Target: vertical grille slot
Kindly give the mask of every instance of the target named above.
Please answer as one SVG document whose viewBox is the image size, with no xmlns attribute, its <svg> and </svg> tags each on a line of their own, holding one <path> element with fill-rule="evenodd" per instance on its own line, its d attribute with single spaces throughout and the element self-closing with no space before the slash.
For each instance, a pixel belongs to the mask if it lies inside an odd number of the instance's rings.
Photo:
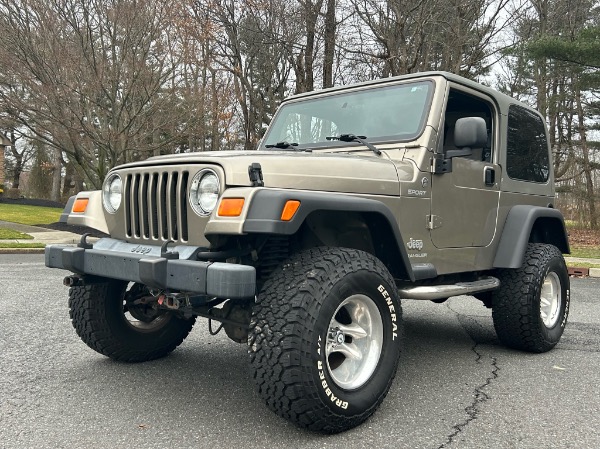
<svg viewBox="0 0 600 449">
<path fill-rule="evenodd" d="M 169 180 L 168 185 L 168 195 L 167 199 L 168 205 L 168 217 L 169 233 L 173 240 L 178 240 L 177 215 L 177 181 L 179 177 L 177 173 L 173 173 Z"/>
<path fill-rule="evenodd" d="M 168 229 L 168 219 L 167 215 L 168 211 L 167 204 L 167 184 L 168 178 L 167 173 L 161 173 L 159 177 L 158 201 L 159 205 L 158 212 L 160 223 L 161 236 L 163 240 L 168 240 L 169 236 Z"/>
<path fill-rule="evenodd" d="M 181 238 L 184 242 L 188 240 L 187 210 L 188 204 L 187 189 L 189 174 L 187 171 L 184 171 L 181 176 L 181 180 L 178 186 L 178 194 L 177 192 L 178 205 L 177 209 L 179 213 L 178 217 L 178 221 L 181 225 Z"/>
<path fill-rule="evenodd" d="M 140 233 L 141 237 L 148 239 L 150 235 L 149 234 L 149 219 L 148 196 L 148 190 L 149 174 L 144 174 L 141 179 L 139 190 L 139 204 L 141 205 L 140 212 Z"/>
<path fill-rule="evenodd" d="M 126 235 L 131 238 L 131 221 L 132 223 L 131 214 L 131 204 L 129 200 L 131 197 L 131 189 L 132 175 L 127 175 L 125 182 L 123 202 L 124 202 L 125 212 L 125 217 Z"/>
<path fill-rule="evenodd" d="M 159 238 L 158 202 L 156 193 L 157 191 L 158 181 L 159 177 L 158 173 L 153 173 L 150 177 L 150 182 L 148 192 L 148 197 L 149 207 L 151 236 L 154 240 Z"/>
<path fill-rule="evenodd" d="M 140 239 L 184 241 L 188 241 L 188 204 L 187 187 L 189 180 L 189 172 L 185 171 L 181 172 L 167 172 L 134 173 L 126 176 L 124 191 L 125 219 L 126 236 Z"/>
<path fill-rule="evenodd" d="M 132 177 L 131 194 L 129 197 L 131 203 L 132 217 L 132 231 L 134 237 L 140 237 L 140 214 L 139 207 L 140 209 L 139 198 L 139 184 L 140 176 L 141 175 L 137 174 Z"/>
</svg>

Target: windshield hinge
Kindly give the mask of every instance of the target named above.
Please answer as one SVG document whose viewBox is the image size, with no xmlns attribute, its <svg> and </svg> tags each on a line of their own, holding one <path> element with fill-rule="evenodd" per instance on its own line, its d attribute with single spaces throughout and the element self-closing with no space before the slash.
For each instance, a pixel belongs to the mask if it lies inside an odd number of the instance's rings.
<svg viewBox="0 0 600 449">
<path fill-rule="evenodd" d="M 252 163 L 248 168 L 248 172 L 250 181 L 253 187 L 262 187 L 264 186 L 262 170 L 260 163 Z"/>
</svg>

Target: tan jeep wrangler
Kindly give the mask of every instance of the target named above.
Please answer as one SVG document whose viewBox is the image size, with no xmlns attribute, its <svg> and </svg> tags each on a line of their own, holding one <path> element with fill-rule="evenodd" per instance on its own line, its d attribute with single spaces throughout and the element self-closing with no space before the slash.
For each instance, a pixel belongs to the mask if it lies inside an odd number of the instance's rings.
<svg viewBox="0 0 600 449">
<path fill-rule="evenodd" d="M 491 89 L 451 74 L 434 72 L 392 78 L 294 96 L 282 103 L 257 151 L 198 153 L 164 156 L 116 167 L 107 175 L 102 191 L 82 192 L 71 200 L 65 215 L 68 223 L 89 226 L 111 235 L 90 245 L 84 235 L 78 247 L 51 246 L 46 249 L 46 266 L 73 271 L 68 277 L 70 317 L 79 336 L 93 350 L 119 361 L 138 362 L 166 356 L 185 339 L 198 316 L 217 321 L 231 339 L 248 345 L 250 367 L 259 393 L 273 411 L 305 428 L 334 433 L 361 424 L 383 401 L 396 372 L 401 346 L 401 297 L 439 302 L 456 295 L 474 295 L 490 308 L 499 340 L 508 347 L 540 353 L 555 347 L 564 331 L 569 308 L 569 280 L 562 253 L 570 252 L 563 217 L 554 207 L 553 165 L 543 118 L 534 110 Z"/>
</svg>

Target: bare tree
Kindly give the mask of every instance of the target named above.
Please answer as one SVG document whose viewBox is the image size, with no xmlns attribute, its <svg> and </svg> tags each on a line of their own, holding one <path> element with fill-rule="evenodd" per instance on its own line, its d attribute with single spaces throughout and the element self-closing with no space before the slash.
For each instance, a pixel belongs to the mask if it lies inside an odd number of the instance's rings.
<svg viewBox="0 0 600 449">
<path fill-rule="evenodd" d="M 577 208 L 588 217 L 596 217 L 595 196 L 581 193 L 596 188 L 598 163 L 591 114 L 594 91 L 589 83 L 594 62 L 584 71 L 571 62 L 591 53 L 598 35 L 593 29 L 586 35 L 591 47 L 581 40 L 579 48 L 566 45 L 584 38 L 578 33 L 599 20 L 592 0 L 187 0 L 170 4 L 155 0 L 0 0 L 0 129 L 13 138 L 34 144 L 43 153 L 46 168 L 52 165 L 52 198 L 60 198 L 61 176 L 65 189 L 98 188 L 109 169 L 117 164 L 171 152 L 243 148 L 254 149 L 280 101 L 290 93 L 300 93 L 318 88 L 425 70 L 448 70 L 474 79 L 487 73 L 490 66 L 501 59 L 503 73 L 500 87 L 508 93 L 536 105 L 548 119 L 556 175 L 564 189 L 581 194 Z M 549 43 L 561 41 L 568 58 L 533 53 L 531 43 L 546 36 Z M 10 146 L 9 161 L 19 175 L 28 157 L 23 144 Z M 567 49 L 581 49 L 573 60 Z"/>
<path fill-rule="evenodd" d="M 370 33 L 364 36 L 369 43 L 363 51 L 369 56 L 382 64 L 381 76 L 390 76 L 427 70 L 445 70 L 472 78 L 487 72 L 491 62 L 487 60 L 498 51 L 498 35 L 513 17 L 503 17 L 501 13 L 510 0 L 451 0 L 447 1 L 433 0 L 351 0 L 354 10 L 367 27 Z"/>
<path fill-rule="evenodd" d="M 0 57 L 4 70 L 0 76 L 0 101 L 16 122 L 39 141 L 59 150 L 69 160 L 76 162 L 89 185 L 99 187 L 107 171 L 116 164 L 144 157 L 168 147 L 177 137 L 184 118 L 174 103 L 173 68 L 177 63 L 171 59 L 169 35 L 174 33 L 169 6 L 157 0 L 130 2 L 95 0 L 55 0 L 50 2 L 39 0 L 0 0 L 0 24 L 4 31 L 0 37 Z"/>
<path fill-rule="evenodd" d="M 210 38 L 215 45 L 213 62 L 221 69 L 228 72 L 231 77 L 232 89 L 238 104 L 243 126 L 243 147 L 247 149 L 255 149 L 262 129 L 269 123 L 277 105 L 285 95 L 289 78 L 290 68 L 286 55 L 285 47 L 289 41 L 285 39 L 287 18 L 285 10 L 285 2 L 270 0 L 262 2 L 238 2 L 231 0 L 216 0 L 194 2 L 196 17 L 207 17 L 213 25 Z"/>
<path fill-rule="evenodd" d="M 10 144 L 5 154 L 7 158 L 5 162 L 6 168 L 7 179 L 10 179 L 11 185 L 13 189 L 20 189 L 20 179 L 21 175 L 34 155 L 34 149 L 19 131 L 16 127 L 14 122 L 5 118 L 0 120 L 0 128 L 2 135 L 6 136 Z"/>
</svg>

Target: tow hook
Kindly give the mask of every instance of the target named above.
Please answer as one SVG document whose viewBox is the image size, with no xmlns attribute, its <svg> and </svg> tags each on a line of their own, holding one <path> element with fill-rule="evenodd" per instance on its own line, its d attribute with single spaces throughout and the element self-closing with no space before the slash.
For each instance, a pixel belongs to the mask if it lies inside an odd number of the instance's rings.
<svg viewBox="0 0 600 449">
<path fill-rule="evenodd" d="M 169 296 L 162 294 L 158 297 L 157 301 L 159 305 L 166 307 L 170 309 L 178 309 L 183 305 L 179 298 L 178 297 L 169 295 Z"/>
</svg>

